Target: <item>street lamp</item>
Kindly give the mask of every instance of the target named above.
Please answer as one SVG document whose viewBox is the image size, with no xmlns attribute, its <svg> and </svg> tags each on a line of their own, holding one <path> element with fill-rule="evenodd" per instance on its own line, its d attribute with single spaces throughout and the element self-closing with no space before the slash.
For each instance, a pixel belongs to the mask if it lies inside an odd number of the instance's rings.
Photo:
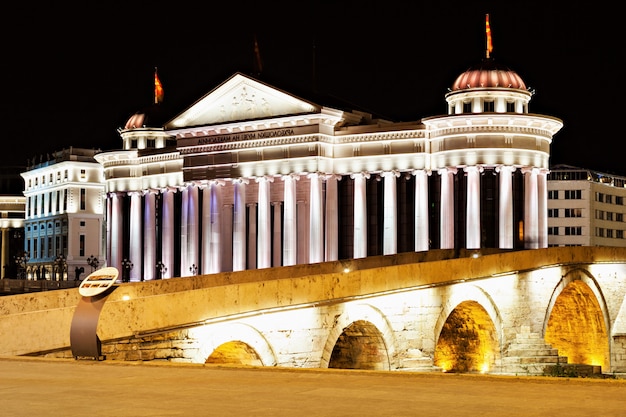
<svg viewBox="0 0 626 417">
<path fill-rule="evenodd" d="M 196 275 L 197 273 L 198 268 L 195 264 L 191 264 L 193 265 L 189 267 L 189 269 L 192 274 L 192 275 Z"/>
<path fill-rule="evenodd" d="M 58 280 L 61 281 L 63 280 L 66 266 L 66 258 L 62 255 L 58 255 L 54 261 L 58 276 Z"/>
<path fill-rule="evenodd" d="M 165 265 L 162 261 L 159 261 L 156 263 L 157 277 L 156 279 L 161 279 L 163 278 L 163 274 L 167 271 L 167 267 Z"/>
<path fill-rule="evenodd" d="M 26 265 L 29 259 L 29 253 L 25 251 L 22 254 L 15 257 L 15 262 L 17 266 L 18 270 L 18 278 L 21 279 L 25 279 L 26 277 Z"/>
<path fill-rule="evenodd" d="M 123 272 L 122 282 L 130 282 L 130 271 L 133 267 L 134 266 L 132 262 L 128 259 L 124 258 L 122 262 Z"/>
<path fill-rule="evenodd" d="M 91 268 L 91 272 L 98 268 L 99 264 L 99 262 L 98 258 L 92 255 L 86 259 L 88 264 Z"/>
</svg>

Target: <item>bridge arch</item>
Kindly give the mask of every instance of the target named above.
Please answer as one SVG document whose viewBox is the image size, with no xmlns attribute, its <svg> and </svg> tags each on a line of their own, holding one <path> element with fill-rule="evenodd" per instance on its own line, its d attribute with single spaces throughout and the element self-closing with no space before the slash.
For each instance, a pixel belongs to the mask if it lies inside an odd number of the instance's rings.
<svg viewBox="0 0 626 417">
<path fill-rule="evenodd" d="M 568 363 L 583 364 L 601 366 L 603 370 L 610 370 L 610 320 L 607 304 L 600 286 L 594 276 L 587 270 L 583 268 L 576 268 L 568 271 L 561 279 L 555 287 L 551 295 L 545 315 L 543 326 L 544 340 L 558 350 L 560 356 L 568 357 Z"/>
<path fill-rule="evenodd" d="M 244 364 L 255 365 L 255 355 L 262 366 L 277 366 L 277 361 L 274 352 L 266 338 L 256 328 L 244 323 L 221 323 L 217 324 L 210 324 L 190 329 L 189 334 L 190 338 L 195 339 L 198 344 L 197 354 L 192 359 L 193 363 L 205 363 L 210 362 L 211 355 L 221 351 L 220 355 L 228 355 L 227 350 L 231 354 L 235 353 L 239 355 L 239 360 Z"/>
<path fill-rule="evenodd" d="M 385 350 L 386 357 L 380 363 L 384 370 L 395 369 L 398 367 L 395 351 L 395 337 L 391 326 L 381 311 L 372 305 L 347 303 L 342 313 L 336 316 L 334 324 L 330 331 L 322 353 L 322 357 L 320 363 L 320 368 L 328 368 L 331 363 L 333 356 L 342 335 L 349 337 L 353 334 L 359 333 L 370 339 L 371 346 L 375 345 Z"/>
<path fill-rule="evenodd" d="M 450 289 L 449 295 L 435 326 L 434 338 L 436 342 L 433 357 L 434 365 L 440 367 L 445 371 L 451 371 L 470 372 L 474 371 L 485 372 L 492 370 L 502 358 L 502 319 L 494 301 L 484 289 L 476 285 L 462 284 Z"/>
</svg>

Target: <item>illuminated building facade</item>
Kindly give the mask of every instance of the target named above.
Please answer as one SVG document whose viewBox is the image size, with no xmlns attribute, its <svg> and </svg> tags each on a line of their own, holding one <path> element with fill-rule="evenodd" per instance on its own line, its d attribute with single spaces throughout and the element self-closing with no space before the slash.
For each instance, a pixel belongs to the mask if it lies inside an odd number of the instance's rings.
<svg viewBox="0 0 626 417">
<path fill-rule="evenodd" d="M 25 211 L 24 228 L 24 249 L 22 267 L 22 278 L 58 280 L 79 279 L 90 272 L 89 263 L 97 259 L 99 263 L 105 263 L 105 189 L 102 166 L 93 158 L 99 150 L 72 147 L 54 153 L 44 160 L 34 161 L 22 175 L 24 182 Z"/>
<path fill-rule="evenodd" d="M 582 168 L 564 165 L 559 165 L 551 168 L 548 178 L 548 240 L 549 246 L 613 246 L 622 247 L 626 246 L 625 232 L 626 226 L 626 177 L 601 172 Z"/>
<path fill-rule="evenodd" d="M 456 78 L 445 98 L 448 104 L 447 114 L 409 122 L 390 122 L 363 112 L 326 107 L 295 96 L 238 72 L 164 125 L 150 127 L 146 114 L 135 114 L 120 131 L 124 149 L 96 154 L 95 158 L 104 169 L 107 202 L 108 264 L 127 271 L 131 281 L 301 264 L 432 249 L 480 248 L 527 249 L 548 247 L 548 175 L 551 138 L 563 127 L 560 119 L 528 112 L 533 93 L 518 74 L 488 57 Z"/>
<path fill-rule="evenodd" d="M 25 210 L 25 197 L 14 195 L 2 195 L 0 198 L 0 237 L 1 244 L 0 257 L 1 278 L 17 277 L 18 264 L 19 258 L 22 254 Z"/>
</svg>

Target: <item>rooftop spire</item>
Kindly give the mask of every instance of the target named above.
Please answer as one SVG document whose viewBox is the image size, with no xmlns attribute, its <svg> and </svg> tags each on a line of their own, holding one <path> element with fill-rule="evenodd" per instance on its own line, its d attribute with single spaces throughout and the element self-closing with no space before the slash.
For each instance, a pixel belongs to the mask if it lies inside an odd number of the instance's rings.
<svg viewBox="0 0 626 417">
<path fill-rule="evenodd" d="M 491 32 L 489 20 L 489 15 L 487 12 L 486 17 L 486 46 L 486 58 L 490 58 L 490 55 L 493 49 L 492 45 Z"/>
</svg>

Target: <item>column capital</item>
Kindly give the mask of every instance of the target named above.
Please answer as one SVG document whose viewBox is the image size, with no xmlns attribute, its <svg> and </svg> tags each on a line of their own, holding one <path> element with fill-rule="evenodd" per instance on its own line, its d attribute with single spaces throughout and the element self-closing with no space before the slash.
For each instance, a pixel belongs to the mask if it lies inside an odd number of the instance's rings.
<svg viewBox="0 0 626 417">
<path fill-rule="evenodd" d="M 484 171 L 484 167 L 480 165 L 471 165 L 463 168 L 463 171 L 466 172 L 471 172 L 476 171 L 480 173 L 481 173 Z"/>
<path fill-rule="evenodd" d="M 394 170 L 385 171 L 381 172 L 380 176 L 384 178 L 385 177 L 389 176 L 396 177 L 400 177 L 400 171 L 396 169 L 392 169 Z"/>
<path fill-rule="evenodd" d="M 299 180 L 300 179 L 300 175 L 299 174 L 291 173 L 289 174 L 287 174 L 281 175 L 281 180 L 284 181 L 287 179 Z"/>
<path fill-rule="evenodd" d="M 361 171 L 363 172 L 354 173 L 350 174 L 350 178 L 353 179 L 359 178 L 369 179 L 371 175 L 370 174 L 370 173 L 366 171 Z"/>
<path fill-rule="evenodd" d="M 267 175 L 263 175 L 263 176 L 254 177 L 255 182 L 259 183 L 259 182 L 263 181 L 268 182 L 273 182 L 275 177 Z"/>
<path fill-rule="evenodd" d="M 458 170 L 456 167 L 445 167 L 437 170 L 437 171 L 439 175 L 450 174 L 455 174 L 459 171 Z"/>
<path fill-rule="evenodd" d="M 507 165 L 501 164 L 502 165 L 498 165 L 495 167 L 495 171 L 498 173 L 506 171 L 510 172 L 508 173 L 513 173 L 517 169 L 515 166 L 511 165 Z"/>
</svg>

